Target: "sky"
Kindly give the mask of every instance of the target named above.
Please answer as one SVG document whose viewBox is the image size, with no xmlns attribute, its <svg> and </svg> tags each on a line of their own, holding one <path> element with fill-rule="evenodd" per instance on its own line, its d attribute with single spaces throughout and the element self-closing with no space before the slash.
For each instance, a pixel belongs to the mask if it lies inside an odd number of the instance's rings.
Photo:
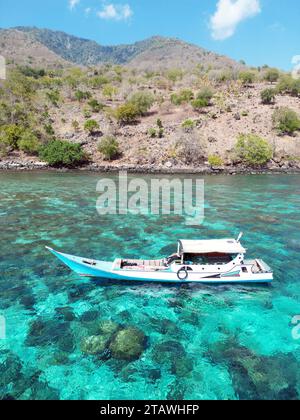
<svg viewBox="0 0 300 420">
<path fill-rule="evenodd" d="M 9 0 L 0 0 L 0 27 L 5 28 L 17 26 L 34 26 L 64 31 L 73 35 L 94 40 L 103 45 L 125 44 L 135 42 L 156 35 L 175 37 L 238 60 L 245 60 L 250 66 L 260 66 L 266 64 L 290 71 L 300 60 L 300 0 L 146 0 Z"/>
</svg>

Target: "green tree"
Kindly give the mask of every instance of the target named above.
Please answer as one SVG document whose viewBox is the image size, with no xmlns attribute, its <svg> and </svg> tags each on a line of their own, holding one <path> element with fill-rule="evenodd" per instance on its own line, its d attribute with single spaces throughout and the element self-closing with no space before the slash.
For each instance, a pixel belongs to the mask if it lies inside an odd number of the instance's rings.
<svg viewBox="0 0 300 420">
<path fill-rule="evenodd" d="M 182 80 L 183 76 L 183 71 L 179 69 L 170 69 L 167 73 L 167 79 L 175 83 L 180 80 Z"/>
<path fill-rule="evenodd" d="M 18 70 L 10 70 L 8 74 L 8 79 L 4 82 L 4 87 L 9 94 L 15 96 L 18 102 L 22 101 L 26 102 L 30 102 L 34 97 L 36 93 L 37 89 L 37 83 L 34 79 L 26 77 Z"/>
<path fill-rule="evenodd" d="M 272 158 L 273 154 L 272 148 L 266 140 L 256 135 L 252 134 L 241 134 L 238 139 L 235 150 L 237 157 L 250 166 L 261 166 L 265 164 Z"/>
<path fill-rule="evenodd" d="M 18 148 L 18 142 L 20 139 L 24 131 L 24 127 L 21 127 L 15 124 L 9 124 L 2 126 L 0 130 L 1 136 L 1 142 L 7 146 L 8 146 L 13 149 L 13 150 Z"/>
<path fill-rule="evenodd" d="M 272 83 L 277 82 L 280 76 L 280 74 L 279 70 L 274 68 L 275 69 L 269 69 L 265 72 L 264 76 L 264 80 L 265 80 Z"/>
<path fill-rule="evenodd" d="M 139 115 L 145 115 L 149 110 L 152 106 L 155 100 L 154 96 L 151 93 L 147 92 L 135 92 L 129 99 L 129 103 L 133 105 L 136 109 Z"/>
<path fill-rule="evenodd" d="M 298 114 L 294 111 L 292 110 L 287 107 L 282 107 L 278 109 L 273 113 L 273 123 L 275 128 L 282 134 L 286 134 L 293 135 L 296 131 L 300 130 L 300 120 Z"/>
<path fill-rule="evenodd" d="M 115 116 L 118 122 L 122 124 L 129 124 L 135 122 L 137 118 L 140 114 L 138 109 L 137 109 L 136 105 L 130 102 L 128 102 L 118 107 L 115 111 Z"/>
<path fill-rule="evenodd" d="M 276 90 L 271 88 L 266 88 L 268 89 L 264 89 L 261 93 L 261 99 L 263 104 L 271 104 L 275 102 L 276 92 Z"/>
<path fill-rule="evenodd" d="M 181 105 L 185 103 L 187 103 L 194 99 L 194 94 L 191 90 L 187 89 L 184 89 L 177 93 L 172 94 L 170 100 L 171 98 L 171 102 L 175 105 Z"/>
<path fill-rule="evenodd" d="M 22 134 L 18 142 L 18 148 L 28 154 L 37 154 L 39 150 L 40 146 L 40 143 L 36 135 L 30 130 L 25 130 Z"/>
<path fill-rule="evenodd" d="M 195 100 L 192 101 L 191 104 L 195 110 L 201 110 L 201 109 L 209 106 L 214 93 L 211 88 L 207 87 L 203 87 L 198 93 Z"/>
<path fill-rule="evenodd" d="M 88 132 L 91 135 L 100 129 L 98 122 L 92 119 L 88 120 L 87 120 L 84 125 L 84 130 Z"/>
<path fill-rule="evenodd" d="M 66 141 L 52 140 L 52 141 L 41 147 L 39 153 L 40 158 L 51 166 L 58 167 L 66 166 L 67 167 L 74 167 L 83 163 L 87 160 L 87 158 L 80 144 L 73 144 Z"/>
<path fill-rule="evenodd" d="M 241 71 L 239 75 L 239 79 L 242 81 L 243 85 L 250 85 L 254 83 L 256 79 L 256 76 L 254 72 L 250 71 Z"/>
<path fill-rule="evenodd" d="M 98 151 L 104 155 L 105 160 L 111 160 L 116 159 L 120 152 L 119 149 L 119 144 L 116 138 L 112 136 L 108 136 L 106 137 L 105 137 L 99 142 L 98 147 Z"/>
<path fill-rule="evenodd" d="M 88 104 L 90 107 L 92 111 L 92 112 L 97 113 L 98 113 L 104 108 L 103 104 L 99 103 L 98 100 L 95 99 L 91 99 L 88 103 Z"/>
<path fill-rule="evenodd" d="M 46 76 L 46 71 L 43 69 L 36 69 L 29 66 L 21 66 L 17 68 L 19 69 L 19 70 L 24 76 L 29 77 L 36 79 L 42 78 L 42 77 Z"/>
<path fill-rule="evenodd" d="M 206 99 L 202 98 L 197 98 L 191 102 L 191 104 L 194 109 L 194 110 L 199 111 L 204 108 L 208 106 L 208 103 Z"/>
</svg>

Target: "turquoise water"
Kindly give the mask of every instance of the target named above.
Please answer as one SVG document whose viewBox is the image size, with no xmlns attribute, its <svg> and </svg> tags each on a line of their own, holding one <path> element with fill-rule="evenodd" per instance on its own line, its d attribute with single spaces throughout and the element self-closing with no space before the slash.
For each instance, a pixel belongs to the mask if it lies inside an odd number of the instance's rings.
<svg viewBox="0 0 300 420">
<path fill-rule="evenodd" d="M 186 226 L 183 216 L 99 216 L 96 211 L 96 184 L 100 176 L 95 174 L 1 173 L 0 178 L 0 314 L 6 318 L 7 339 L 0 341 L 0 397 L 22 399 L 239 399 L 266 398 L 298 399 L 300 394 L 300 341 L 292 337 L 293 317 L 300 314 L 300 217 L 300 176 L 269 176 L 205 177 L 205 223 L 198 227 Z M 243 242 L 249 251 L 249 257 L 262 257 L 276 272 L 273 286 L 252 287 L 230 286 L 211 287 L 203 286 L 177 286 L 101 283 L 83 279 L 69 272 L 44 249 L 45 244 L 76 255 L 111 260 L 119 256 L 152 258 L 168 255 L 176 249 L 176 240 L 182 238 L 189 239 L 237 236 L 241 230 L 246 233 Z M 120 331 L 135 331 L 130 327 L 138 328 L 139 334 L 128 341 L 136 352 L 134 357 L 112 351 L 112 345 Z M 86 337 L 105 335 L 105 349 L 93 355 L 85 352 L 82 344 Z"/>
</svg>

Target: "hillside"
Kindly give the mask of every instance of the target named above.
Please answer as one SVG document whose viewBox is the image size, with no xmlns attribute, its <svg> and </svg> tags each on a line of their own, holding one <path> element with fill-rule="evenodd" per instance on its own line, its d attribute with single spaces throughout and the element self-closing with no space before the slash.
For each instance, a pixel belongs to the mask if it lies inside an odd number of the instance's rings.
<svg viewBox="0 0 300 420">
<path fill-rule="evenodd" d="M 1 52 L 9 61 L 7 80 L 0 83 L 0 168 L 25 166 L 42 161 L 54 166 L 73 166 L 75 156 L 77 165 L 85 155 L 91 165 L 118 169 L 122 167 L 149 171 L 207 170 L 220 167 L 229 172 L 260 167 L 273 170 L 300 170 L 300 81 L 278 70 L 267 67 L 249 69 L 230 60 L 179 40 L 157 37 L 128 46 L 102 47 L 91 41 L 79 39 L 60 32 L 24 28 L 0 31 Z M 80 63 L 99 63 L 91 67 L 75 64 Z"/>
<path fill-rule="evenodd" d="M 129 65 L 140 70 L 150 69 L 173 68 L 171 67 L 187 68 L 198 65 L 219 69 L 230 68 L 234 69 L 241 68 L 240 64 L 228 58 L 205 50 L 197 46 L 175 39 L 156 36 L 130 45 L 103 46 L 93 41 L 76 37 L 60 31 L 54 31 L 47 29 L 41 29 L 29 27 L 18 27 L 13 30 L 1 31 L 0 34 L 1 43 L 3 37 L 17 37 L 22 38 L 22 34 L 26 34 L 26 46 L 30 40 L 32 40 L 28 50 L 32 56 L 34 44 L 43 45 L 46 49 L 40 54 L 52 56 L 55 55 L 66 61 L 79 65 L 89 66 L 107 63 Z M 25 53 L 20 42 L 15 44 L 15 51 L 14 55 L 20 57 Z M 10 58 L 10 51 L 6 48 L 6 52 Z"/>
<path fill-rule="evenodd" d="M 5 30 L 0 28 L 0 54 L 6 58 L 9 63 L 15 63 L 21 65 L 30 65 L 36 67 L 56 68 L 71 65 L 67 61 L 48 48 L 28 33 L 12 29 Z"/>
</svg>

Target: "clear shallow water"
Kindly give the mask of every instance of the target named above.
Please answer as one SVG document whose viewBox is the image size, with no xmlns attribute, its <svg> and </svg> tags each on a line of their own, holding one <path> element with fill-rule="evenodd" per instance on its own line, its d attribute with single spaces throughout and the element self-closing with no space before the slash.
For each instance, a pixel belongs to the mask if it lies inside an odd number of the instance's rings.
<svg viewBox="0 0 300 420">
<path fill-rule="evenodd" d="M 0 340 L 0 398 L 37 399 L 182 399 L 300 398 L 300 341 L 292 338 L 292 318 L 300 313 L 300 217 L 300 176 L 205 177 L 206 212 L 204 225 L 195 228 L 186 226 L 182 217 L 122 216 L 100 217 L 96 212 L 96 184 L 100 175 L 88 174 L 8 174 L 0 173 L 0 314 L 6 318 L 7 340 Z M 249 250 L 249 257 L 261 257 L 275 269 L 275 281 L 272 287 L 229 287 L 138 285 L 101 284 L 78 277 L 59 264 L 43 247 L 49 245 L 73 254 L 110 260 L 120 256 L 153 258 L 170 254 L 175 248 L 178 238 L 192 239 L 237 236 L 240 231 L 245 231 L 244 243 Z M 82 340 L 99 332 L 99 322 L 113 320 L 120 328 L 137 327 L 144 333 L 143 352 L 135 361 L 119 360 L 106 351 L 105 355 L 91 356 L 82 352 Z"/>
</svg>

